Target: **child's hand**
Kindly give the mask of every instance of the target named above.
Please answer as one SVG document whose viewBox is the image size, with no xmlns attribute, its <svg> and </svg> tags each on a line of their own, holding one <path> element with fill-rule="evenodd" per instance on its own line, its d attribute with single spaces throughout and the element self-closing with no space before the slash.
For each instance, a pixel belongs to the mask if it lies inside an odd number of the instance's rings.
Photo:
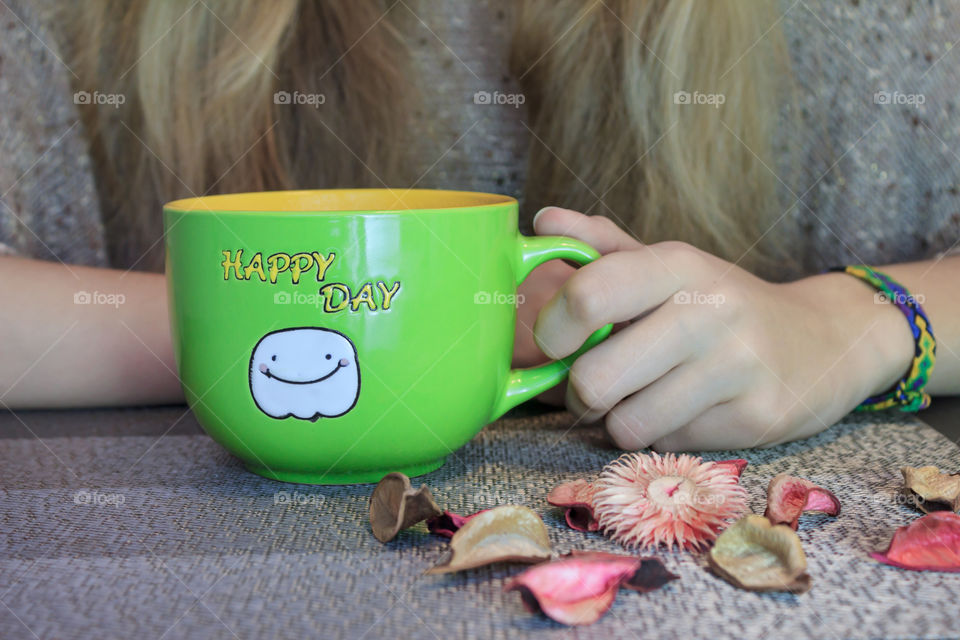
<svg viewBox="0 0 960 640">
<path fill-rule="evenodd" d="M 533 332 L 537 345 L 547 354 L 558 359 L 574 352 L 593 331 L 610 322 L 632 321 L 629 325 L 579 358 L 573 365 L 566 394 L 566 406 L 586 423 L 603 418 L 613 440 L 624 449 L 695 450 L 738 448 L 777 443 L 811 435 L 831 425 L 869 395 L 885 391 L 907 371 L 914 347 L 907 323 L 894 305 L 876 303 L 870 287 L 843 273 L 830 273 L 785 284 L 769 283 L 724 260 L 677 241 L 643 246 L 608 219 L 550 207 L 537 217 L 534 230 L 541 235 L 569 235 L 593 245 L 604 257 L 573 272 L 540 312 Z"/>
</svg>

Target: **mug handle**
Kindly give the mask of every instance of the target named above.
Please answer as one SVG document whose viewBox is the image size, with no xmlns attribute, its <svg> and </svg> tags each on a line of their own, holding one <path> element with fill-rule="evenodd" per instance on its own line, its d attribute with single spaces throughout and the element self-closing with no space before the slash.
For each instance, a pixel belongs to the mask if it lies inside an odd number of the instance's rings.
<svg viewBox="0 0 960 640">
<path fill-rule="evenodd" d="M 565 358 L 534 367 L 522 369 L 510 369 L 507 383 L 488 421 L 495 421 L 510 409 L 534 397 L 558 384 L 566 377 L 573 362 L 581 355 L 608 337 L 612 330 L 613 324 L 607 324 L 591 334 L 578 350 Z M 534 268 L 552 259 L 568 259 L 583 265 L 598 259 L 600 255 L 594 248 L 578 240 L 562 236 L 528 236 L 517 234 L 516 285 L 521 284 Z"/>
</svg>

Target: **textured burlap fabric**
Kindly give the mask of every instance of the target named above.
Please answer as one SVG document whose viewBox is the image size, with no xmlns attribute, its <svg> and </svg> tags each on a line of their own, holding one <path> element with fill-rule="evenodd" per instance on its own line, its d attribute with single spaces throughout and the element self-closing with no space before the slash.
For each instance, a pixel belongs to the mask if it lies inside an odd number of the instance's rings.
<svg viewBox="0 0 960 640">
<path fill-rule="evenodd" d="M 706 571 L 701 558 L 678 552 L 658 554 L 681 579 L 650 595 L 622 591 L 608 614 L 592 627 L 568 629 L 524 610 L 517 593 L 502 593 L 503 584 L 522 567 L 499 565 L 447 576 L 423 576 L 447 544 L 418 525 L 384 546 L 373 538 L 366 518 L 371 485 L 314 487 L 284 484 L 256 477 L 205 436 L 182 408 L 41 413 L 0 414 L 0 475 L 3 487 L 0 526 L 0 638 L 349 638 L 572 637 L 595 638 L 849 638 L 957 636 L 960 574 L 909 572 L 877 564 L 867 552 L 885 548 L 894 530 L 918 516 L 897 498 L 901 465 L 934 464 L 949 470 L 960 470 L 960 448 L 916 419 L 895 414 L 857 415 L 811 439 L 769 449 L 708 454 L 709 459 L 744 457 L 751 462 L 742 479 L 754 511 L 763 512 L 767 480 L 780 471 L 803 476 L 835 491 L 844 506 L 840 517 L 805 515 L 799 526 L 813 580 L 813 590 L 801 596 L 741 592 Z M 562 412 L 531 414 L 529 409 L 491 425 L 435 472 L 413 481 L 430 485 L 442 506 L 464 513 L 504 503 L 525 504 L 543 515 L 556 549 L 619 549 L 601 536 L 568 530 L 559 511 L 544 502 L 547 491 L 560 481 L 593 474 L 617 455 L 597 428 L 572 428 L 572 417 Z"/>
</svg>

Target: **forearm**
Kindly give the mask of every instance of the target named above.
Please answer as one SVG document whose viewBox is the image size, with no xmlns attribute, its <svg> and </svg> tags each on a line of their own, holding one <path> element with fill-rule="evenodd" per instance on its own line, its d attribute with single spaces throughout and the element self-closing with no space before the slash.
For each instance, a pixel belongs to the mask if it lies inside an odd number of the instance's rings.
<svg viewBox="0 0 960 640">
<path fill-rule="evenodd" d="M 4 331 L 0 380 L 0 408 L 47 408 L 162 404 L 183 401 L 172 352 L 167 307 L 165 281 L 162 275 L 74 266 L 35 260 L 0 257 L 0 321 Z"/>
</svg>

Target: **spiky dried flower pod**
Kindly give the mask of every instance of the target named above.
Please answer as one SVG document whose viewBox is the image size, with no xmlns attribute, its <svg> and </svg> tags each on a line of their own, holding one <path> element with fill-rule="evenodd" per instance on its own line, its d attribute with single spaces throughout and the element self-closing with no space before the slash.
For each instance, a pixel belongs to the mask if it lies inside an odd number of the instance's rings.
<svg viewBox="0 0 960 640">
<path fill-rule="evenodd" d="M 594 512 L 602 530 L 626 546 L 644 548 L 662 545 L 693 549 L 703 548 L 716 538 L 717 534 L 747 510 L 747 492 L 739 485 L 739 477 L 726 466 L 688 455 L 631 453 L 624 455 L 604 468 L 597 482 L 598 490 L 594 498 Z"/>
</svg>

